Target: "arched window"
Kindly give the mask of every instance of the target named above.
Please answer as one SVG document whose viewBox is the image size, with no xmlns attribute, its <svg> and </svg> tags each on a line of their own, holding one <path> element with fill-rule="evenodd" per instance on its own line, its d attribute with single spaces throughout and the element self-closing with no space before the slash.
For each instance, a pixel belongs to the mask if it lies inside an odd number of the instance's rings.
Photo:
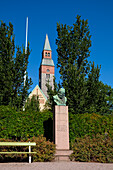
<svg viewBox="0 0 113 170">
<path fill-rule="evenodd" d="M 48 53 L 48 57 L 50 57 L 50 53 Z"/>
<path fill-rule="evenodd" d="M 46 74 L 46 80 L 50 79 L 50 74 Z"/>
<path fill-rule="evenodd" d="M 45 52 L 45 56 L 47 56 L 47 52 Z"/>
</svg>

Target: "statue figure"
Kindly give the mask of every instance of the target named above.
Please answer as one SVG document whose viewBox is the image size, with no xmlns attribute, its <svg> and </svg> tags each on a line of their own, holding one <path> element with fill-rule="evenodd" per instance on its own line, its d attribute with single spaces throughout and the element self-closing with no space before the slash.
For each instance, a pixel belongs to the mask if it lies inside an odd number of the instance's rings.
<svg viewBox="0 0 113 170">
<path fill-rule="evenodd" d="M 57 105 L 61 106 L 60 105 L 66 106 L 67 98 L 65 96 L 65 89 L 64 88 L 60 88 L 59 93 L 58 91 L 58 95 L 53 96 L 54 101 Z"/>
</svg>

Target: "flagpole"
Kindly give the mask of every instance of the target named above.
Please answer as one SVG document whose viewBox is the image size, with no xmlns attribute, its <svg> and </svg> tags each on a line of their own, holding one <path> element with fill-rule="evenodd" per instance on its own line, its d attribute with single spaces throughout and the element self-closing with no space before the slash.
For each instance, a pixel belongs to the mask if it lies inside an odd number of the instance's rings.
<svg viewBox="0 0 113 170">
<path fill-rule="evenodd" d="M 25 54 L 27 54 L 27 44 L 28 32 L 28 16 L 26 19 L 26 36 L 25 49 Z M 24 85 L 25 87 L 26 75 L 26 71 L 25 69 L 24 81 Z"/>
<path fill-rule="evenodd" d="M 25 49 L 25 54 L 27 54 L 27 44 L 28 32 L 28 16 L 26 19 L 26 36 Z M 24 85 L 25 87 L 26 77 L 26 71 L 25 69 L 24 78 Z M 23 107 L 23 111 L 25 111 L 25 102 L 24 100 Z"/>
<path fill-rule="evenodd" d="M 27 43 L 28 31 L 28 16 L 26 19 L 26 38 L 25 51 L 25 55 L 27 52 Z"/>
</svg>

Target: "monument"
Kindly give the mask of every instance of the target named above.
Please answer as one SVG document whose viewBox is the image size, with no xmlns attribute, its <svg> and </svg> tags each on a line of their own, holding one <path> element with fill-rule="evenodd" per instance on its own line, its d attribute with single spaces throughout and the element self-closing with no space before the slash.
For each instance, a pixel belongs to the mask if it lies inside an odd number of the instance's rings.
<svg viewBox="0 0 113 170">
<path fill-rule="evenodd" d="M 73 152 L 69 150 L 69 125 L 68 110 L 68 106 L 66 106 L 67 98 L 65 96 L 65 89 L 63 88 L 62 87 L 59 91 L 58 95 L 53 96 L 54 102 L 58 105 L 55 105 L 55 108 L 53 124 L 53 131 L 54 143 L 56 144 L 56 148 L 55 161 L 69 161 L 69 155 Z"/>
<path fill-rule="evenodd" d="M 62 87 L 59 91 L 58 95 L 53 96 L 54 101 L 57 105 L 62 106 L 66 106 L 67 98 L 65 96 L 65 89 L 63 88 Z"/>
</svg>

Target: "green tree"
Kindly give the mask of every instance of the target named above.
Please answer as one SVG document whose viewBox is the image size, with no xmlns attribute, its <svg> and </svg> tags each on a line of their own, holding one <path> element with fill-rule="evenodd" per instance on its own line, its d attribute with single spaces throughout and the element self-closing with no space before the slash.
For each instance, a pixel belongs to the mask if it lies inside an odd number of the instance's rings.
<svg viewBox="0 0 113 170">
<path fill-rule="evenodd" d="M 107 84 L 102 86 L 104 86 L 104 88 L 100 88 L 104 91 L 105 95 L 106 93 L 105 98 L 107 102 L 107 106 L 105 107 L 107 108 L 106 111 L 107 109 L 106 114 L 113 114 L 113 88 L 110 87 L 112 86 L 108 86 Z"/>
<path fill-rule="evenodd" d="M 87 60 L 87 59 L 90 55 L 89 47 L 91 47 L 91 37 L 88 26 L 88 21 L 82 20 L 81 20 L 80 16 L 77 16 L 77 20 L 76 21 L 73 25 L 73 27 L 61 24 L 57 24 L 57 30 L 58 36 L 56 41 L 57 47 L 58 59 L 58 63 L 57 65 L 60 69 L 59 73 L 60 71 L 63 86 L 66 90 L 66 97 L 68 98 L 68 102 L 69 110 L 74 113 L 83 113 L 85 112 L 84 107 L 85 109 L 85 98 L 87 94 L 86 81 L 86 76 L 90 69 L 90 65 Z"/>
<path fill-rule="evenodd" d="M 108 94 L 107 90 L 105 86 L 102 82 L 99 81 L 100 72 L 100 68 L 94 66 L 94 62 L 92 63 L 86 59 L 90 56 L 90 52 L 89 48 L 91 47 L 91 37 L 87 20 L 81 20 L 81 16 L 77 16 L 76 21 L 71 28 L 71 26 L 69 26 L 61 24 L 57 24 L 57 30 L 58 36 L 56 40 L 58 57 L 58 61 L 57 65 L 60 69 L 59 71 L 61 75 L 62 85 L 66 90 L 66 96 L 68 100 L 69 111 L 70 111 L 75 114 L 79 113 L 83 113 L 90 112 L 88 113 L 97 112 L 104 113 L 108 112 L 111 108 L 111 104 L 112 102 L 108 102 L 108 98 L 112 101 L 113 98 L 111 90 L 110 92 L 110 96 L 106 94 Z"/>
<path fill-rule="evenodd" d="M 99 113 L 98 112 L 102 114 L 103 113 L 109 112 L 110 107 L 109 109 L 107 102 L 107 96 L 106 98 L 107 92 L 105 86 L 100 80 L 99 82 L 100 73 L 100 69 L 97 64 L 97 67 L 94 66 L 94 61 L 92 65 L 91 63 L 91 68 L 86 81 L 87 90 L 86 103 L 86 111 L 90 113 L 95 112 Z"/>
<path fill-rule="evenodd" d="M 60 88 L 60 82 L 57 86 L 57 83 L 55 81 L 55 76 L 53 80 L 54 88 L 53 90 L 49 83 L 49 80 L 46 84 L 48 97 L 48 99 L 45 106 L 45 110 L 47 108 L 48 109 L 49 108 L 52 112 L 54 110 L 54 106 L 55 104 L 53 98 L 54 95 L 58 94 L 58 92 Z"/>
<path fill-rule="evenodd" d="M 32 84 L 31 79 L 28 78 L 27 68 L 28 62 L 28 58 L 30 54 L 29 45 L 28 43 L 27 53 L 25 55 L 25 50 L 23 46 L 22 49 L 18 46 L 19 47 L 15 47 L 15 37 L 13 31 L 13 26 L 10 22 L 8 27 L 5 23 L 1 22 L 0 29 L 0 83 L 0 105 L 10 105 L 18 109 L 22 108 L 24 102 L 26 97 L 27 97 L 30 86 Z M 24 77 L 26 73 L 26 80 L 24 85 Z"/>
<path fill-rule="evenodd" d="M 57 30 L 58 36 L 56 42 L 58 49 L 57 47 L 58 59 L 58 63 L 57 65 L 60 69 L 61 78 L 63 81 L 63 85 L 65 85 L 65 80 L 66 82 L 68 70 L 70 66 L 74 66 L 75 64 L 77 70 L 81 69 L 81 68 L 83 65 L 86 72 L 87 74 L 87 69 L 90 67 L 87 67 L 87 59 L 90 55 L 89 47 L 91 47 L 91 37 L 88 26 L 88 22 L 87 20 L 85 21 L 80 19 L 80 16 L 77 16 L 77 20 L 75 24 L 73 24 L 73 27 L 68 26 L 61 24 L 57 24 Z"/>
<path fill-rule="evenodd" d="M 40 111 L 39 102 L 39 97 L 34 95 L 33 95 L 31 99 L 28 98 L 26 103 L 25 106 L 25 111 L 36 111 L 34 112 L 38 111 L 39 112 Z"/>
</svg>

